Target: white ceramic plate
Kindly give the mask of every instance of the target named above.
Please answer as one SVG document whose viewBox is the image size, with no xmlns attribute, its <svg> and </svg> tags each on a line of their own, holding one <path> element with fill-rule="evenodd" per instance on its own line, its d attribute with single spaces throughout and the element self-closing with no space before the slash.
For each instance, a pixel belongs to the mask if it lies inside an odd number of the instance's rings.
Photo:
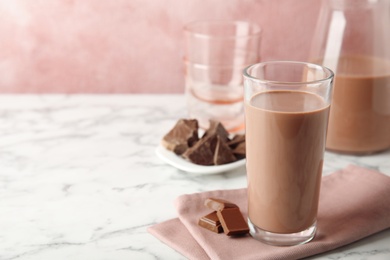
<svg viewBox="0 0 390 260">
<path fill-rule="evenodd" d="M 232 170 L 240 167 L 245 165 L 246 160 L 242 159 L 232 163 L 214 166 L 208 166 L 198 165 L 190 162 L 170 151 L 166 149 L 160 144 L 156 149 L 157 156 L 167 163 L 176 168 L 190 173 L 203 174 L 207 175 L 208 174 L 216 174 Z"/>
</svg>

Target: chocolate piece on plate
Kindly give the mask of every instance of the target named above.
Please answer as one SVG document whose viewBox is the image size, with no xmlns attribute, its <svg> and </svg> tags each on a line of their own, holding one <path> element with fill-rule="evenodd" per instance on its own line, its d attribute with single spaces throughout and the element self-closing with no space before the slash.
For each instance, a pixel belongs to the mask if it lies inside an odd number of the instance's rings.
<svg viewBox="0 0 390 260">
<path fill-rule="evenodd" d="M 233 149 L 237 147 L 240 143 L 245 142 L 245 135 L 243 134 L 239 134 L 235 135 L 227 144 L 229 145 L 229 147 Z"/>
<path fill-rule="evenodd" d="M 213 165 L 214 163 L 214 155 L 215 149 L 217 145 L 218 140 L 218 136 L 216 135 L 212 135 L 203 138 L 197 142 L 194 146 L 188 149 L 183 155 L 183 157 L 196 164 L 203 165 Z"/>
<path fill-rule="evenodd" d="M 237 207 L 235 208 L 226 208 L 220 211 L 217 211 L 217 215 L 222 226 L 225 234 L 229 236 L 246 234 L 249 232 L 249 228 L 247 223 L 241 213 L 239 208 Z"/>
<path fill-rule="evenodd" d="M 200 218 L 198 222 L 199 227 L 200 226 L 216 233 L 220 233 L 224 231 L 223 230 L 221 223 L 218 218 L 217 214 L 214 210 L 214 212 Z"/>
<path fill-rule="evenodd" d="M 161 142 L 164 147 L 169 150 L 179 155 L 183 154 L 187 149 L 195 144 L 199 140 L 198 133 L 198 121 L 195 119 L 180 119 L 176 124 L 163 138 Z"/>
<path fill-rule="evenodd" d="M 202 137 L 202 138 L 206 137 L 217 134 L 216 135 L 220 136 L 221 139 L 226 142 L 229 141 L 229 134 L 222 124 L 223 123 L 217 122 L 219 121 L 210 120 L 209 123 L 209 127 L 206 131 Z"/>
<path fill-rule="evenodd" d="M 213 162 L 214 160 L 214 165 L 220 165 L 225 164 L 236 161 L 237 159 L 228 145 L 218 136 L 218 140 L 215 151 Z"/>
<path fill-rule="evenodd" d="M 205 200 L 204 205 L 208 208 L 216 211 L 220 211 L 226 208 L 238 208 L 238 206 L 237 205 L 233 203 L 222 199 L 214 198 L 209 198 Z"/>
<path fill-rule="evenodd" d="M 238 159 L 242 159 L 246 157 L 246 149 L 245 147 L 246 143 L 244 142 L 240 143 L 239 143 L 237 147 L 232 151 L 233 153 L 237 158 Z"/>
</svg>

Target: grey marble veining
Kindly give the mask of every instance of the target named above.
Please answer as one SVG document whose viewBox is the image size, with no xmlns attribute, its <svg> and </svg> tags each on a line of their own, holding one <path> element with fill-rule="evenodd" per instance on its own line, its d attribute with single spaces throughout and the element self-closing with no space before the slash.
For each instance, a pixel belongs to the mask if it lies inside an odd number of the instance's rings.
<svg viewBox="0 0 390 260">
<path fill-rule="evenodd" d="M 186 116 L 183 95 L 1 95 L 0 100 L 0 260 L 61 259 L 183 259 L 185 258 L 146 232 L 147 226 L 175 217 L 173 201 L 178 195 L 216 189 L 227 189 L 246 187 L 245 167 L 224 174 L 205 176 L 195 176 L 175 169 L 161 161 L 154 152 L 162 137 L 178 119 Z M 309 259 L 390 259 L 390 231 L 387 230 L 347 246 Z M 325 175 L 344 167 L 351 163 L 378 170 L 390 176 L 390 151 L 378 155 L 356 157 L 327 153 L 324 168 Z"/>
</svg>

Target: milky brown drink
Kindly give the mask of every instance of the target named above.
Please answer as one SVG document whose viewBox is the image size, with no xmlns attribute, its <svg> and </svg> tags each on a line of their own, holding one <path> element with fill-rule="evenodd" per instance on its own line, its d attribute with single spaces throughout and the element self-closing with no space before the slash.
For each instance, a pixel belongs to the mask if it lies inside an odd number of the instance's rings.
<svg viewBox="0 0 390 260">
<path fill-rule="evenodd" d="M 307 92 L 291 91 L 273 91 L 257 93 L 245 104 L 247 152 L 248 202 L 248 212 L 251 222 L 259 228 L 274 233 L 293 233 L 302 231 L 308 228 L 315 222 L 317 211 L 326 135 L 329 107 L 321 97 Z"/>
<path fill-rule="evenodd" d="M 335 79 L 332 106 L 330 114 L 327 144 L 327 149 L 339 152 L 355 154 L 366 154 L 381 151 L 390 148 L 390 62 L 376 58 L 360 56 L 347 56 L 339 59 Z"/>
</svg>

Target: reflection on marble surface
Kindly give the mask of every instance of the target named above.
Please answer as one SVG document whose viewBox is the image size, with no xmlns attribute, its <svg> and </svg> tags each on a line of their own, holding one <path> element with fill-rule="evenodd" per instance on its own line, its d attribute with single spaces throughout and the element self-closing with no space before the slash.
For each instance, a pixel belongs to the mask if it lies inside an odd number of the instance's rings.
<svg viewBox="0 0 390 260">
<path fill-rule="evenodd" d="M 162 136 L 171 128 L 178 118 L 185 117 L 184 98 L 179 95 L 4 95 L 0 99 L 0 259 L 184 259 L 180 255 L 149 234 L 145 229 L 150 225 L 175 217 L 173 201 L 179 195 L 209 190 L 246 187 L 245 167 L 218 175 L 196 176 L 178 170 L 166 164 L 153 153 Z M 309 259 L 390 259 L 390 229 L 347 246 Z M 390 151 L 376 155 L 356 157 L 327 153 L 323 174 L 328 174 L 351 163 L 377 170 L 390 176 Z"/>
</svg>

